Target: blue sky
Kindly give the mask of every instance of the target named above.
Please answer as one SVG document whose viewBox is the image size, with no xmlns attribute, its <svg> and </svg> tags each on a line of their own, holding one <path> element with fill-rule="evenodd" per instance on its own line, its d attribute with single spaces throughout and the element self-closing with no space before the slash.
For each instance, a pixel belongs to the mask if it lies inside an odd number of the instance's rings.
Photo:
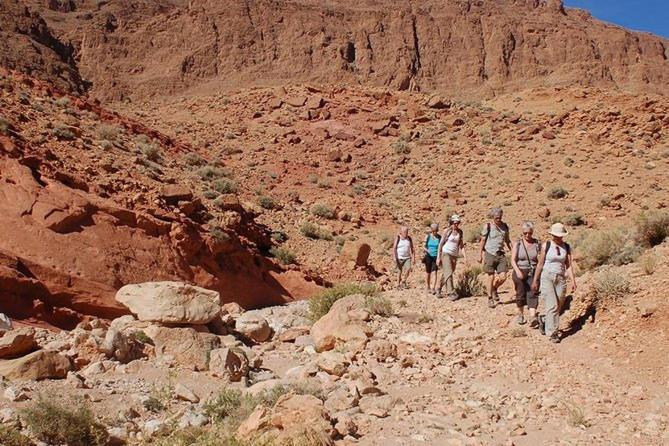
<svg viewBox="0 0 669 446">
<path fill-rule="evenodd" d="M 643 31 L 647 31 L 664 37 L 669 39 L 669 0 L 564 0 L 565 6 L 582 8 L 590 11 L 594 17 L 604 21 L 617 24 L 633 30 Z"/>
</svg>

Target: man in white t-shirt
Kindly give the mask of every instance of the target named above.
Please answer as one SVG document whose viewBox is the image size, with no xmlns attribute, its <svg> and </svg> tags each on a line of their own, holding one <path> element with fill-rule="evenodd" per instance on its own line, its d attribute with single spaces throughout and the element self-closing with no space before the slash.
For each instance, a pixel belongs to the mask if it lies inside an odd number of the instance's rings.
<svg viewBox="0 0 669 446">
<path fill-rule="evenodd" d="M 408 286 L 406 282 L 415 262 L 415 252 L 413 243 L 411 238 L 409 235 L 409 228 L 405 226 L 401 226 L 398 235 L 396 236 L 393 248 L 393 257 L 399 272 L 398 275 L 398 288 L 405 288 Z"/>
</svg>

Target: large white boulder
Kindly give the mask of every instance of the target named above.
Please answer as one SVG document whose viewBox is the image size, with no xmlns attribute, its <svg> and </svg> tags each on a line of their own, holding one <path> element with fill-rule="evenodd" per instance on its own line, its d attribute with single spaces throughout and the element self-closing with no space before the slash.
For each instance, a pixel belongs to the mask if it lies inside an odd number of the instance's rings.
<svg viewBox="0 0 669 446">
<path fill-rule="evenodd" d="M 137 284 L 130 284 L 123 287 L 116 293 L 116 300 L 129 308 L 132 313 L 136 315 L 139 320 L 164 323 L 185 324 L 207 324 L 220 314 L 220 296 L 218 292 L 179 282 L 166 281 L 164 282 L 149 282 Z"/>
</svg>

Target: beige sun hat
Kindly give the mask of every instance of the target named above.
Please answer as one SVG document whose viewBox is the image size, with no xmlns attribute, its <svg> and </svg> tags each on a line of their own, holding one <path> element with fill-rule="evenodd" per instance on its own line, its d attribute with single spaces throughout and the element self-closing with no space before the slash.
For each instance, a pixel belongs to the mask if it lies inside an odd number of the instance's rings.
<svg viewBox="0 0 669 446">
<path fill-rule="evenodd" d="M 561 223 L 556 223 L 551 226 L 549 233 L 550 234 L 557 237 L 565 237 L 569 233 L 566 229 L 564 225 Z"/>
<path fill-rule="evenodd" d="M 461 222 L 460 216 L 458 214 L 454 214 L 450 217 L 449 221 L 452 222 Z"/>
</svg>

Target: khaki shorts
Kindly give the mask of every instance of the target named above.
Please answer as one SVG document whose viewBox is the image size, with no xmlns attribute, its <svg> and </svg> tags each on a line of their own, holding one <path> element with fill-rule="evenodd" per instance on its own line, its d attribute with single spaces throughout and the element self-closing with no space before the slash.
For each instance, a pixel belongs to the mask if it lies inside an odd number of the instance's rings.
<svg viewBox="0 0 669 446">
<path fill-rule="evenodd" d="M 411 267 L 412 265 L 410 257 L 409 259 L 397 259 L 397 263 L 396 265 L 398 270 L 402 272 L 407 272 Z"/>
<path fill-rule="evenodd" d="M 503 253 L 495 255 L 485 252 L 484 255 L 484 262 L 483 269 L 485 273 L 490 274 L 496 273 L 500 274 L 508 272 L 508 263 L 506 257 Z"/>
</svg>

